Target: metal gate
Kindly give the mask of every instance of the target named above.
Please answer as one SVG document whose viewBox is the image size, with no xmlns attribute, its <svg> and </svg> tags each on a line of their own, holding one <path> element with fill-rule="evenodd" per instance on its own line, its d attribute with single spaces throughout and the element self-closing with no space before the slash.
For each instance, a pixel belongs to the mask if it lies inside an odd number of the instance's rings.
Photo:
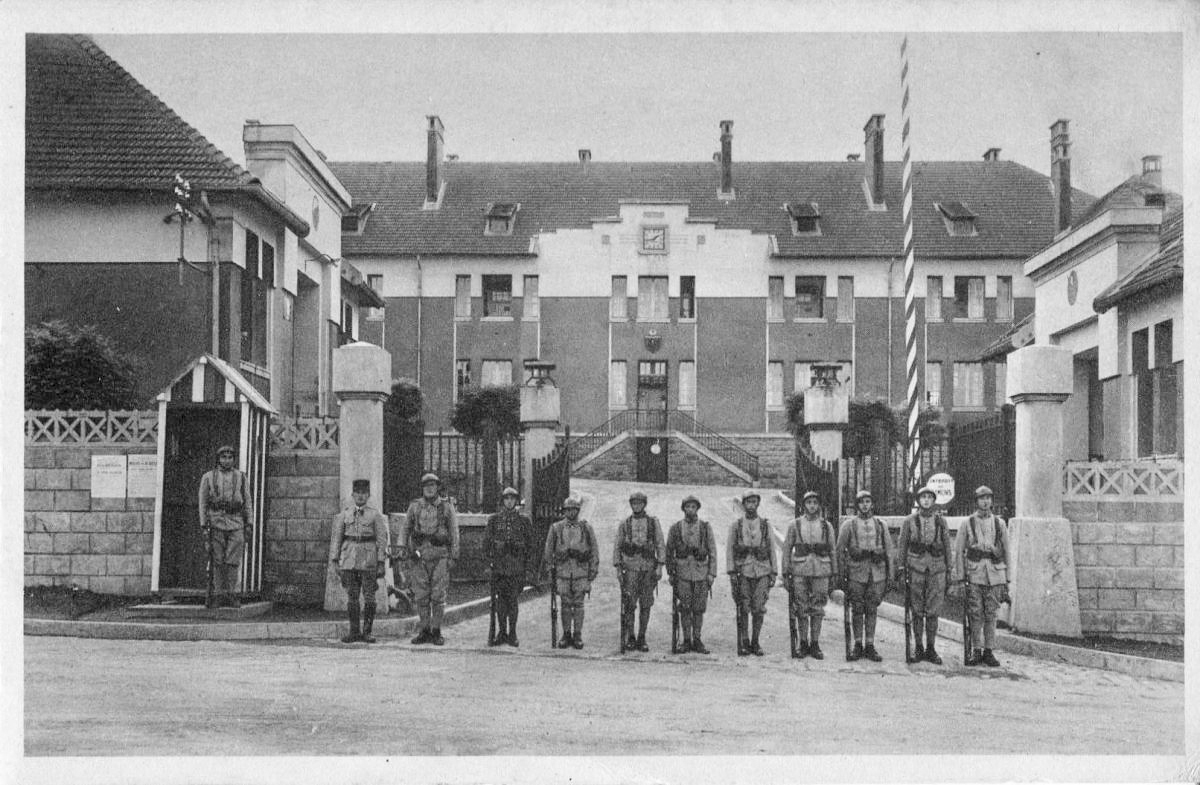
<svg viewBox="0 0 1200 785">
<path fill-rule="evenodd" d="M 986 485 L 994 491 L 994 510 L 999 516 L 1010 517 L 1014 514 L 1015 498 L 1015 408 L 1011 405 L 1004 405 L 999 413 L 960 424 L 951 424 L 949 431 L 949 470 L 955 481 L 956 494 L 946 510 L 951 514 L 964 516 L 974 510 L 973 490 L 981 485 Z"/>
<path fill-rule="evenodd" d="M 532 460 L 532 498 L 530 502 L 530 514 L 534 526 L 535 542 L 544 543 L 551 524 L 560 517 L 562 503 L 570 493 L 570 458 L 568 446 L 570 442 L 570 431 L 568 427 L 563 439 L 549 456 Z M 542 548 L 538 547 L 537 552 L 540 559 Z"/>
<path fill-rule="evenodd" d="M 837 528 L 840 517 L 838 490 L 839 464 L 837 460 L 828 461 L 813 454 L 809 448 L 797 441 L 795 455 L 795 490 L 796 514 L 798 518 L 803 513 L 802 502 L 804 494 L 810 491 L 816 492 L 821 500 L 823 516 Z"/>
</svg>

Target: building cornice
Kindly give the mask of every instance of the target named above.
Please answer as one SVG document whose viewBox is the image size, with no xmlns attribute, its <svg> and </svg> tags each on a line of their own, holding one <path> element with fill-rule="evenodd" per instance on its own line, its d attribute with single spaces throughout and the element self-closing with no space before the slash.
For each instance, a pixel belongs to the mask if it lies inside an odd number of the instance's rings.
<svg viewBox="0 0 1200 785">
<path fill-rule="evenodd" d="M 1024 266 L 1024 273 L 1037 281 L 1073 266 L 1111 242 L 1141 234 L 1152 233 L 1156 236 L 1162 220 L 1162 209 L 1157 207 L 1126 207 L 1107 210 L 1089 222 L 1073 229 L 1028 259 Z"/>
</svg>

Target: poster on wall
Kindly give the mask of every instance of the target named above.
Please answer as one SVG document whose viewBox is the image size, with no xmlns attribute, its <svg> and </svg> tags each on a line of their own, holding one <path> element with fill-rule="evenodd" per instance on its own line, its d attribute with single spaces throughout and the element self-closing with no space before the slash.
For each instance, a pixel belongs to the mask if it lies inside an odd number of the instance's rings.
<svg viewBox="0 0 1200 785">
<path fill-rule="evenodd" d="M 93 455 L 91 469 L 91 497 L 96 498 L 124 498 L 126 494 L 126 455 Z"/>
<path fill-rule="evenodd" d="M 132 454 L 128 456 L 127 489 L 127 496 L 131 498 L 156 498 L 158 490 L 157 454 Z"/>
</svg>

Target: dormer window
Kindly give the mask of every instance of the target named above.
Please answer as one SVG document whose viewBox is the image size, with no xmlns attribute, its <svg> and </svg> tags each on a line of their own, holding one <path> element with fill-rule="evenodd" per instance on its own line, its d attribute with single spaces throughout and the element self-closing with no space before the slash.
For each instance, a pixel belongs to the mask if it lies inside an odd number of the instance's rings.
<svg viewBox="0 0 1200 785">
<path fill-rule="evenodd" d="M 975 222 L 977 216 L 963 203 L 959 201 L 949 201 L 934 204 L 942 216 L 949 236 L 973 236 L 977 234 L 977 230 Z"/>
<path fill-rule="evenodd" d="M 351 233 L 361 235 L 364 229 L 369 215 L 375 208 L 377 203 L 373 203 L 352 206 L 349 212 L 345 214 L 341 217 L 341 231 L 344 233 Z"/>
<path fill-rule="evenodd" d="M 793 235 L 821 235 L 819 207 L 816 202 L 789 202 L 785 206 L 789 216 Z"/>
<path fill-rule="evenodd" d="M 484 234 L 490 236 L 503 236 L 512 234 L 516 214 L 520 207 L 519 203 L 489 203 L 486 210 Z"/>
</svg>

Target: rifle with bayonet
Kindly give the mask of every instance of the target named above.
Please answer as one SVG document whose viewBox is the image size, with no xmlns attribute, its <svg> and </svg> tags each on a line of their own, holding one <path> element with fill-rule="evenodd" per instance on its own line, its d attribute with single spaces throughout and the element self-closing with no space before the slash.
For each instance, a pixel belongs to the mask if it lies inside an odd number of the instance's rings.
<svg viewBox="0 0 1200 785">
<path fill-rule="evenodd" d="M 910 569 L 904 569 L 903 576 L 905 592 L 904 611 L 905 645 L 905 655 L 906 663 L 910 664 L 916 662 L 913 649 L 912 616 L 911 573 Z"/>
<path fill-rule="evenodd" d="M 556 568 L 552 566 L 550 569 L 550 605 L 551 627 L 551 649 L 557 648 L 558 642 L 558 621 L 559 615 Z"/>
<path fill-rule="evenodd" d="M 488 637 L 487 641 L 489 646 L 494 646 L 496 641 L 497 603 L 497 591 L 496 580 L 493 566 L 490 578 L 490 613 Z"/>
</svg>

